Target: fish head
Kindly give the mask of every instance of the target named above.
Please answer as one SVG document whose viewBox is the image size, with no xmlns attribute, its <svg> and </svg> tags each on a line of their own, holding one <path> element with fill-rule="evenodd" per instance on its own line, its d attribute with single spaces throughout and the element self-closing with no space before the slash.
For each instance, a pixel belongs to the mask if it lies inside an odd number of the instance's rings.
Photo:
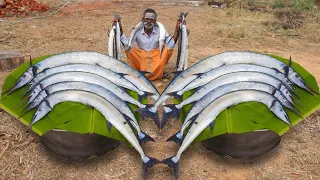
<svg viewBox="0 0 320 180">
<path fill-rule="evenodd" d="M 288 79 L 289 77 L 289 80 L 300 87 L 305 88 L 307 89 L 306 84 L 302 77 L 296 72 L 291 68 L 289 72 Z"/>
<path fill-rule="evenodd" d="M 44 100 L 39 106 L 32 119 L 32 124 L 36 123 L 37 122 L 44 117 L 47 113 L 51 111 L 52 109 L 48 101 L 46 100 Z"/>
<path fill-rule="evenodd" d="M 277 90 L 275 94 L 273 95 L 286 107 L 291 107 L 291 105 L 287 99 L 283 94 L 283 93 Z"/>
<path fill-rule="evenodd" d="M 44 91 L 46 90 L 42 91 L 34 98 L 33 103 L 37 105 L 41 103 L 43 99 L 45 99 L 48 95 L 46 91 Z"/>
<path fill-rule="evenodd" d="M 23 86 L 32 80 L 34 76 L 32 70 L 32 68 L 29 68 L 28 70 L 21 75 L 16 83 L 15 89 L 17 89 Z"/>
<path fill-rule="evenodd" d="M 285 98 L 289 101 L 293 103 L 292 101 L 293 99 L 292 95 L 288 89 L 283 85 L 281 85 L 279 89 L 282 93 Z"/>
<path fill-rule="evenodd" d="M 41 91 L 41 89 L 40 85 L 37 85 L 32 91 L 29 96 L 29 100 L 30 102 L 34 100 Z"/>
<path fill-rule="evenodd" d="M 289 118 L 283 107 L 279 101 L 275 100 L 272 103 L 270 109 L 269 107 L 270 111 L 271 111 L 279 118 L 283 121 L 287 123 L 289 122 Z"/>
</svg>

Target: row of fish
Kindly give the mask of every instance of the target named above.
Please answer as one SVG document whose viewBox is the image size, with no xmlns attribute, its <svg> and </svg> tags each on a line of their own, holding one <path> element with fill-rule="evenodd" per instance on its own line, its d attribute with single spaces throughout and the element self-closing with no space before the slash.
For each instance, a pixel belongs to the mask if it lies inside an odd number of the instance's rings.
<svg viewBox="0 0 320 180">
<path fill-rule="evenodd" d="M 181 145 L 176 155 L 163 160 L 162 162 L 173 168 L 176 176 L 178 176 L 178 163 L 183 152 L 205 128 L 210 127 L 211 131 L 213 130 L 216 117 L 224 110 L 229 107 L 244 102 L 259 102 L 267 106 L 272 113 L 286 124 L 292 127 L 290 120 L 284 108 L 285 107 L 289 109 L 299 116 L 303 118 L 294 102 L 299 98 L 294 92 L 293 85 L 296 85 L 314 95 L 319 93 L 311 89 L 300 76 L 291 66 L 291 57 L 289 65 L 267 55 L 251 52 L 225 52 L 207 58 L 190 67 L 176 76 L 164 91 L 156 102 L 153 107 L 145 109 L 143 113 L 151 113 L 158 108 L 158 106 L 167 100 L 171 96 L 180 98 L 180 104 L 169 104 L 165 106 L 161 127 L 166 123 L 169 117 L 179 117 L 180 111 L 184 105 L 193 104 L 187 115 L 179 132 L 170 137 L 167 141 L 173 141 Z M 189 90 L 195 90 L 191 96 L 182 101 L 182 95 Z M 183 132 L 189 127 L 186 134 Z"/>
<path fill-rule="evenodd" d="M 137 92 L 140 100 L 148 96 L 156 99 L 160 96 L 158 92 L 147 78 L 143 75 L 129 66 L 113 58 L 97 52 L 91 52 L 83 51 L 81 52 L 74 52 L 64 53 L 52 56 L 34 65 L 30 63 L 30 67 L 18 80 L 14 85 L 5 92 L 8 95 L 18 89 L 26 85 L 30 86 L 24 98 L 29 100 L 22 112 L 21 117 L 33 108 L 37 108 L 29 127 L 39 121 L 54 108 L 54 106 L 62 102 L 69 101 L 82 103 L 93 107 L 102 113 L 107 120 L 107 125 L 109 130 L 113 126 L 123 135 L 140 154 L 143 162 L 143 168 L 145 173 L 154 164 L 159 161 L 146 155 L 142 149 L 141 144 L 148 141 L 155 141 L 149 136 L 142 132 L 136 118 L 127 103 L 131 103 L 142 109 L 149 106 L 144 104 L 127 94 L 126 89 Z M 134 132 L 131 126 L 137 131 L 137 136 Z"/>
</svg>

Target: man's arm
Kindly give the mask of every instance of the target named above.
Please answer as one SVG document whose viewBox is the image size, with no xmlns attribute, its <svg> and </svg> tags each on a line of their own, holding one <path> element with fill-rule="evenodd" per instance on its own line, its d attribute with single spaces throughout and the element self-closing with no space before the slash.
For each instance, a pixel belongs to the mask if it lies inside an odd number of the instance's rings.
<svg viewBox="0 0 320 180">
<path fill-rule="evenodd" d="M 179 36 L 179 32 L 181 19 L 179 18 L 177 21 L 175 29 L 173 38 L 175 43 L 176 43 Z"/>
</svg>

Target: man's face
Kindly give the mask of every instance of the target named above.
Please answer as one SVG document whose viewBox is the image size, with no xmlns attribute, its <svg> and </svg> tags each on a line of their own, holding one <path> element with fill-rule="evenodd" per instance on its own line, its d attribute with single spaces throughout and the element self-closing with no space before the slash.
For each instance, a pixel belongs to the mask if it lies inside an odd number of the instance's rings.
<svg viewBox="0 0 320 180">
<path fill-rule="evenodd" d="M 156 14 L 147 12 L 143 18 L 142 20 L 144 24 L 144 28 L 147 29 L 152 29 L 154 26 L 156 22 L 155 15 Z"/>
</svg>

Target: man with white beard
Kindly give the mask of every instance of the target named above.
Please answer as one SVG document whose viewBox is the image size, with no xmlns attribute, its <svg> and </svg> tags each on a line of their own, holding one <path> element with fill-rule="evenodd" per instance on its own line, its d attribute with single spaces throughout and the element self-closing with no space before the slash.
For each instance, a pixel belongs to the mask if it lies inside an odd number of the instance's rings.
<svg viewBox="0 0 320 180">
<path fill-rule="evenodd" d="M 161 23 L 157 22 L 157 13 L 152 8 L 148 8 L 143 11 L 141 28 L 136 30 L 135 36 L 133 36 L 131 44 L 129 45 L 130 38 L 128 38 L 123 34 L 122 27 L 120 19 L 115 19 L 114 22 L 118 21 L 120 26 L 120 30 L 121 36 L 120 40 L 125 48 L 125 51 L 128 58 L 132 67 L 140 71 L 147 72 L 146 75 L 149 80 L 155 80 L 163 77 L 163 74 L 165 67 L 169 60 L 173 52 L 174 47 L 179 35 L 179 31 L 180 19 L 178 19 L 176 25 L 173 37 L 169 35 L 167 31 Z M 136 42 L 136 48 L 131 46 Z"/>
</svg>

